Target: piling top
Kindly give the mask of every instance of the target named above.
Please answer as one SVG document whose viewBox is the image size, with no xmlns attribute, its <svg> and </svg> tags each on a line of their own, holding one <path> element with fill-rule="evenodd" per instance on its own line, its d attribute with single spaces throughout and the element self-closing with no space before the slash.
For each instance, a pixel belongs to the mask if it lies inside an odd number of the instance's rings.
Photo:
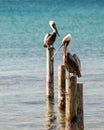
<svg viewBox="0 0 104 130">
<path fill-rule="evenodd" d="M 77 79 L 76 76 L 66 76 L 66 79 L 70 79 L 69 78 L 73 80 Z"/>
<path fill-rule="evenodd" d="M 58 67 L 58 70 L 65 69 L 65 65 L 64 64 L 60 64 Z"/>
</svg>

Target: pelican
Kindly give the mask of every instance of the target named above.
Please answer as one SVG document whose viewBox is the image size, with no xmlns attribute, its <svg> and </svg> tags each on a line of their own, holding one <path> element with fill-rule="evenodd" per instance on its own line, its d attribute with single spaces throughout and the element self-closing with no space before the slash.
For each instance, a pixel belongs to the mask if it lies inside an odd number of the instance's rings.
<svg viewBox="0 0 104 130">
<path fill-rule="evenodd" d="M 49 21 L 49 24 L 53 31 L 53 32 L 50 33 L 45 35 L 44 40 L 44 45 L 42 45 L 46 48 L 50 48 L 51 45 L 52 47 L 54 43 L 57 35 L 59 36 L 59 35 L 56 25 L 54 21 Z"/>
<path fill-rule="evenodd" d="M 71 53 L 67 52 L 67 48 L 69 44 L 70 46 L 71 40 L 72 38 L 70 34 L 67 35 L 63 38 L 62 43 L 52 57 L 52 60 L 62 46 L 64 46 L 64 63 L 66 68 L 69 73 L 74 73 L 72 74 L 78 77 L 81 77 L 81 65 L 80 60 L 76 54 L 74 54 L 72 55 Z"/>
</svg>

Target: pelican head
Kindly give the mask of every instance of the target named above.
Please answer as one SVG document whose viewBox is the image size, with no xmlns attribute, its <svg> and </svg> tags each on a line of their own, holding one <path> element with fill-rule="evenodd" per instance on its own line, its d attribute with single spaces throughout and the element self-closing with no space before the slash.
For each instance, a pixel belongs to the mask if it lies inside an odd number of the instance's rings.
<svg viewBox="0 0 104 130">
<path fill-rule="evenodd" d="M 50 22 L 49 20 L 49 25 L 50 25 L 54 32 L 56 32 L 56 33 L 59 37 L 59 34 L 56 26 L 55 21 L 51 20 Z"/>
<path fill-rule="evenodd" d="M 58 48 L 54 54 L 51 59 L 53 59 L 58 52 L 63 45 L 66 49 L 67 47 L 71 42 L 70 42 L 72 38 L 71 34 L 67 34 L 63 39 L 61 44 Z"/>
<path fill-rule="evenodd" d="M 62 42 L 61 47 L 63 46 L 67 46 L 66 47 L 72 42 L 70 42 L 72 38 L 71 34 L 68 34 L 63 38 Z"/>
</svg>

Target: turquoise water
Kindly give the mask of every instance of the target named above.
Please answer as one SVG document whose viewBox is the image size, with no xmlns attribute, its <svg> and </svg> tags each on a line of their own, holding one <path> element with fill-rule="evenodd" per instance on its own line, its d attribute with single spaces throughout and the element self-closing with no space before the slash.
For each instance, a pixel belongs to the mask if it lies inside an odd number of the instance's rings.
<svg viewBox="0 0 104 130">
<path fill-rule="evenodd" d="M 59 130 L 64 130 L 64 122 L 60 121 L 60 115 L 57 109 L 57 68 L 59 64 L 62 64 L 62 49 L 58 54 L 55 59 L 55 105 L 53 105 L 52 114 L 56 116 L 56 119 L 52 122 L 49 121 L 49 113 L 47 107 L 47 103 L 45 99 L 45 92 L 46 88 L 45 83 L 45 50 L 43 47 L 43 39 L 46 33 L 51 32 L 51 30 L 48 24 L 49 20 L 55 20 L 60 34 L 60 37 L 56 41 L 54 46 L 57 48 L 61 42 L 63 37 L 68 33 L 72 33 L 72 44 L 70 48 L 71 53 L 76 53 L 80 58 L 82 65 L 82 78 L 78 80 L 84 83 L 84 120 L 85 130 L 104 130 L 104 86 L 104 47 L 103 43 L 104 39 L 104 7 L 103 9 L 104 1 L 90 0 L 91 1 L 83 0 L 85 1 L 59 0 L 54 1 L 48 0 L 43 1 L 41 0 L 22 0 L 22 2 L 18 0 L 12 1 L 14 0 L 0 0 L 0 130 L 46 130 L 50 129 Z"/>
</svg>

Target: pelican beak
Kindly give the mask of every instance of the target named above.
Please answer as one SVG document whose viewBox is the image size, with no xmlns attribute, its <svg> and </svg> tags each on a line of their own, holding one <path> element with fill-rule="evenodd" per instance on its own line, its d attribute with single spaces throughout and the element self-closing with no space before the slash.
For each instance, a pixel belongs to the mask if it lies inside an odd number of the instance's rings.
<svg viewBox="0 0 104 130">
<path fill-rule="evenodd" d="M 60 36 L 58 31 L 56 25 L 54 26 L 55 32 L 56 32 L 58 36 Z"/>
<path fill-rule="evenodd" d="M 64 44 L 62 43 L 58 48 L 54 54 L 51 58 L 51 60 L 53 60 L 55 56 L 58 52 L 60 49 Z"/>
<path fill-rule="evenodd" d="M 58 36 L 60 36 L 58 31 L 56 27 L 56 32 Z"/>
</svg>

